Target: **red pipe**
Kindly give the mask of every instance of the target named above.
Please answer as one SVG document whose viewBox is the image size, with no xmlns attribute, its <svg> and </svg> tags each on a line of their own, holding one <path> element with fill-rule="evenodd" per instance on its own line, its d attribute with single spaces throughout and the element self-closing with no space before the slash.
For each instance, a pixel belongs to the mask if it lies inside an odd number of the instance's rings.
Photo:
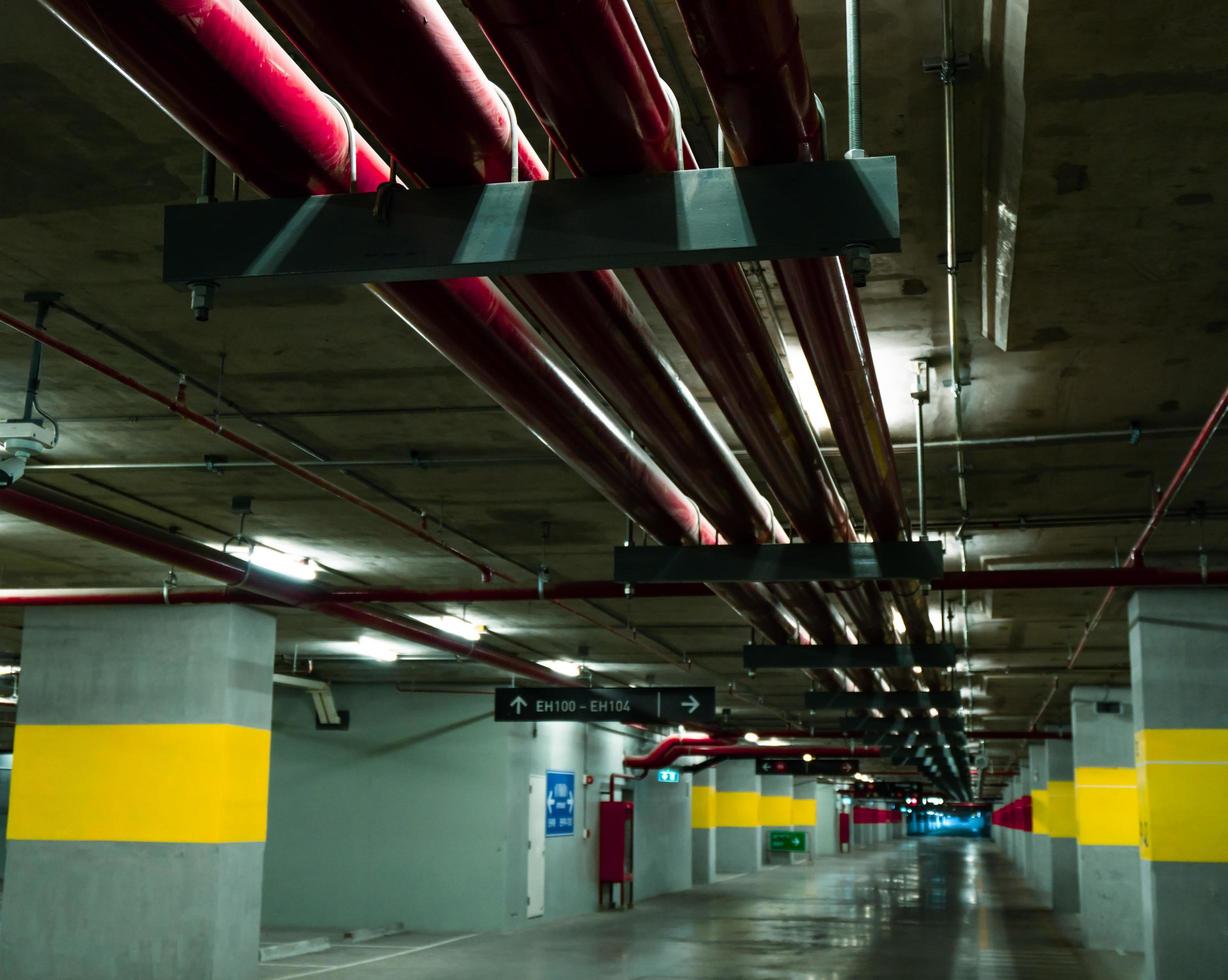
<svg viewBox="0 0 1228 980">
<path fill-rule="evenodd" d="M 583 686 L 580 681 L 559 675 L 528 661 L 462 641 L 411 620 L 331 600 L 324 589 L 292 582 L 275 574 L 263 571 L 224 553 L 40 487 L 13 487 L 0 491 L 0 510 L 146 557 L 178 569 L 211 578 L 278 603 L 313 610 L 408 641 L 434 648 L 552 685 Z"/>
<path fill-rule="evenodd" d="M 1228 388 L 1226 386 L 1158 501 L 1152 514 L 1124 563 L 1127 569 L 1142 565 L 1144 550 L 1177 495 L 1213 437 L 1228 410 Z M 1116 587 L 1111 585 L 1084 631 L 1078 645 L 1066 662 L 1067 669 L 1072 668 L 1086 647 L 1088 641 L 1107 611 L 1116 593 Z"/>
<path fill-rule="evenodd" d="M 880 749 L 863 747 L 852 748 L 806 745 L 767 746 L 722 744 L 706 738 L 680 737 L 666 738 L 645 755 L 624 757 L 624 768 L 649 769 L 663 768 L 679 757 L 692 756 L 727 759 L 799 757 L 808 753 L 817 758 L 877 758 L 880 754 Z"/>
<path fill-rule="evenodd" d="M 1143 588 L 1228 586 L 1228 570 L 1209 571 L 1204 579 L 1200 572 L 1135 566 L 1131 568 L 1085 569 L 1045 569 L 951 573 L 932 584 L 937 589 L 1049 589 L 1105 586 Z M 390 587 L 339 588 L 327 593 L 335 601 L 387 603 L 497 603 L 517 601 L 542 601 L 615 599 L 628 597 L 623 583 L 604 581 L 576 581 L 544 584 L 540 591 L 535 587 L 508 587 L 421 589 Z M 31 590 L 0 590 L 0 606 L 155 604 L 163 602 L 161 590 L 121 589 L 65 589 Z M 630 596 L 637 599 L 664 598 L 712 597 L 710 586 L 700 583 L 650 583 L 636 586 Z M 179 590 L 171 593 L 173 603 L 253 602 L 253 597 L 221 590 Z"/>
<path fill-rule="evenodd" d="M 51 348 L 161 405 L 173 413 L 207 431 L 348 503 L 477 568 L 485 581 L 493 574 L 491 568 L 437 538 L 428 532 L 284 457 L 221 425 L 217 420 L 189 408 L 184 401 L 170 398 L 69 344 L 53 335 L 0 310 L 0 322 L 46 347 Z"/>
<path fill-rule="evenodd" d="M 347 149 L 349 132 L 343 118 L 291 58 L 237 0 L 142 0 L 120 16 L 97 0 L 43 0 L 46 5 L 115 64 L 204 145 L 256 187 L 270 194 L 292 195 L 349 190 L 351 183 Z M 717 543 L 717 533 L 696 506 L 568 373 L 516 309 L 485 279 L 458 279 L 441 282 L 396 283 L 370 287 L 387 305 L 610 500 L 658 540 L 680 543 Z M 355 139 L 356 191 L 372 191 L 388 180 L 389 170 L 360 135 Z M 792 634 L 792 624 L 760 595 L 751 595 L 743 612 L 765 634 L 782 638 Z"/>
<path fill-rule="evenodd" d="M 754 3 L 722 3 L 711 0 L 679 0 L 678 5 L 735 165 L 758 165 L 824 159 L 823 131 L 800 38 L 800 25 L 791 0 L 764 0 Z M 821 396 L 831 427 L 871 532 L 878 541 L 908 540 L 909 522 L 873 364 L 864 317 L 841 259 L 831 258 L 773 261 L 773 266 Z M 923 601 L 898 588 L 895 592 L 913 642 L 923 642 L 930 631 Z"/>
<path fill-rule="evenodd" d="M 679 155 L 668 98 L 625 0 L 592 0 L 583 4 L 553 0 L 466 0 L 478 21 L 549 135 L 574 172 L 593 175 L 676 170 Z M 731 265 L 636 270 L 639 277 L 741 440 L 755 459 L 793 526 L 809 541 L 853 540 L 855 535 L 837 491 L 823 469 L 816 440 L 766 331 L 740 269 Z M 838 600 L 866 640 L 882 640 L 886 631 L 885 613 L 878 592 L 858 590 L 836 594 Z M 696 162 L 684 144 L 681 164 L 692 169 Z"/>
</svg>

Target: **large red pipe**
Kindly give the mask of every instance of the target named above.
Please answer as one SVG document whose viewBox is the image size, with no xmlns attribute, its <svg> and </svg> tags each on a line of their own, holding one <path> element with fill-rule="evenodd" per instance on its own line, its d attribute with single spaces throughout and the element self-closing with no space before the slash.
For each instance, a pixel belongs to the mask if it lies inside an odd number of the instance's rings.
<svg viewBox="0 0 1228 980">
<path fill-rule="evenodd" d="M 1201 572 L 1137 566 L 1130 568 L 1083 569 L 1035 569 L 1023 571 L 996 571 L 952 572 L 932 584 L 934 588 L 949 591 L 991 589 L 1056 589 L 1097 587 L 1134 588 L 1212 587 L 1228 586 L 1228 570 L 1211 570 L 1204 577 Z M 628 597 L 624 584 L 610 581 L 575 581 L 543 584 L 540 590 L 536 587 L 509 587 L 417 589 L 393 586 L 333 589 L 329 596 L 343 602 L 416 603 L 496 603 L 520 601 L 540 601 L 616 599 Z M 0 590 L 0 606 L 148 604 L 163 602 L 161 590 L 123 589 L 64 589 L 30 590 Z M 636 585 L 632 594 L 635 599 L 712 597 L 711 587 L 698 582 Z M 240 593 L 201 589 L 173 591 L 171 601 L 179 603 L 203 603 L 252 601 Z"/>
<path fill-rule="evenodd" d="M 574 173 L 592 175 L 671 171 L 683 167 L 696 166 L 689 149 L 678 144 L 668 97 L 625 0 L 529 0 L 465 0 L 528 102 Z M 805 539 L 818 542 L 853 539 L 855 535 L 835 487 L 825 474 L 816 440 L 768 334 L 740 269 L 731 265 L 638 270 L 637 274 L 739 437 L 757 463 L 791 523 Z M 885 615 L 879 595 L 860 590 L 839 593 L 839 598 L 865 639 L 880 640 L 885 634 Z"/>
<path fill-rule="evenodd" d="M 759 165 L 824 159 L 823 132 L 792 0 L 760 0 L 754 3 L 731 3 L 718 0 L 678 0 L 678 5 L 735 165 Z M 881 542 L 909 538 L 909 522 L 874 369 L 864 317 L 840 258 L 773 261 L 773 266 L 815 379 L 834 435 L 872 534 Z M 897 598 L 914 642 L 923 642 L 929 627 L 922 602 L 897 589 Z"/>
<path fill-rule="evenodd" d="M 510 180 L 514 135 L 520 180 L 542 180 L 549 175 L 525 137 L 513 133 L 506 107 L 436 0 L 356 0 L 342 5 L 326 0 L 260 0 L 280 28 L 417 184 L 447 186 Z M 739 543 L 789 540 L 764 499 L 660 349 L 645 320 L 611 271 L 512 278 L 503 282 L 575 360 L 675 480 L 697 501 L 726 540 Z M 805 585 L 775 585 L 770 589 L 789 603 L 809 633 L 834 643 L 837 630 L 821 593 Z M 764 602 L 743 588 L 728 590 L 744 604 Z"/>
<path fill-rule="evenodd" d="M 1144 550 L 1195 466 L 1212 439 L 1228 410 L 1228 386 L 1222 393 L 1156 504 L 1152 514 L 1132 548 L 1124 564 L 1127 569 L 1141 568 Z M 1116 586 L 1111 585 L 1093 616 L 1088 622 L 1077 646 L 1067 661 L 1067 668 L 1072 668 L 1086 647 L 1092 633 L 1097 627 L 1111 604 L 1116 592 Z"/>
<path fill-rule="evenodd" d="M 100 0 L 44 0 L 45 5 L 119 68 L 207 148 L 264 193 L 288 196 L 349 190 L 372 191 L 389 179 L 389 169 L 360 135 L 354 137 L 351 175 L 350 132 L 341 114 L 238 0 L 135 0 L 121 15 Z M 555 360 L 548 347 L 506 298 L 486 279 L 471 278 L 434 282 L 396 283 L 370 287 L 390 308 L 625 513 L 659 540 L 680 543 L 717 543 L 717 533 L 695 504 Z M 739 611 L 767 635 L 785 638 L 795 629 L 760 587 L 738 591 Z"/>
</svg>

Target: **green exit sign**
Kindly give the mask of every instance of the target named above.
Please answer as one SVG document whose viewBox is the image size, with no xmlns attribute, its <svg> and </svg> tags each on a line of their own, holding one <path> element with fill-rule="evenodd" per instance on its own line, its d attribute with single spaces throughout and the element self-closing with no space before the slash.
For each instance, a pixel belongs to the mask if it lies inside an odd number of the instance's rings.
<svg viewBox="0 0 1228 980">
<path fill-rule="evenodd" d="M 770 831 L 769 849 L 774 852 L 807 852 L 807 836 L 805 832 L 797 831 Z"/>
</svg>

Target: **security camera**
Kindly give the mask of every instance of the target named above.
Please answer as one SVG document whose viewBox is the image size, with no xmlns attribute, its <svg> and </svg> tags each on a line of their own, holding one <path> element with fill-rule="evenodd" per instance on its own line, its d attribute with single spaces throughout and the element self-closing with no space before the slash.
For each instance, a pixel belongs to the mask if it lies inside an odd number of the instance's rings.
<svg viewBox="0 0 1228 980">
<path fill-rule="evenodd" d="M 8 458 L 0 460 L 0 487 L 6 487 L 15 483 L 24 475 L 28 459 L 54 446 L 56 437 L 44 427 L 41 419 L 0 420 L 0 449 L 10 454 Z"/>
</svg>

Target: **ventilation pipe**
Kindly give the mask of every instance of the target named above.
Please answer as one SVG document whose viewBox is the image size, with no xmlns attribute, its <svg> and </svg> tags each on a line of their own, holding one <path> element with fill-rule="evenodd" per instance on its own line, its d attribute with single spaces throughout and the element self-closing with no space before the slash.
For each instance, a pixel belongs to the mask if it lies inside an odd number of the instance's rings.
<svg viewBox="0 0 1228 980">
<path fill-rule="evenodd" d="M 303 55 L 397 161 L 399 171 L 423 186 L 450 186 L 510 180 L 514 164 L 521 180 L 547 179 L 547 168 L 517 128 L 501 93 L 485 75 L 436 0 L 376 0 L 340 5 L 328 0 L 261 0 L 261 5 Z M 645 320 L 611 271 L 507 278 L 501 282 L 547 330 L 626 421 L 636 437 L 709 516 L 725 540 L 744 544 L 789 541 L 773 512 L 660 349 Z M 812 635 L 830 644 L 841 634 L 822 595 L 813 585 L 770 585 Z M 430 92 L 430 98 L 402 98 L 404 93 Z"/>
<path fill-rule="evenodd" d="M 389 169 L 343 115 L 238 0 L 133 0 L 121 14 L 100 0 L 42 0 L 47 7 L 136 84 L 204 146 L 260 191 L 277 196 L 375 190 L 389 180 Z M 484 277 L 443 281 L 386 284 L 368 287 L 408 324 L 629 517 L 661 542 L 715 544 L 719 535 L 693 502 L 567 372 L 511 303 Z M 764 634 L 783 640 L 796 635 L 796 625 L 760 586 L 734 590 L 722 586 L 719 593 Z"/>
<path fill-rule="evenodd" d="M 576 174 L 607 175 L 695 168 L 694 158 L 682 137 L 677 102 L 658 75 L 625 0 L 587 0 L 583 3 L 561 3 L 554 0 L 465 0 L 563 158 Z M 793 527 L 811 542 L 852 541 L 857 537 L 834 483 L 824 468 L 817 442 L 757 309 L 741 270 L 734 265 L 639 269 L 638 276 L 742 442 L 759 467 Z M 864 640 L 880 643 L 886 634 L 885 610 L 876 590 L 854 588 L 838 596 Z"/>
<path fill-rule="evenodd" d="M 677 1 L 735 165 L 760 165 L 824 159 L 823 127 L 800 40 L 800 26 L 791 0 L 735 4 L 696 0 Z M 909 539 L 909 521 L 876 379 L 864 318 L 843 260 L 829 258 L 774 261 L 773 266 L 815 379 L 834 435 L 871 533 L 878 542 Z M 931 628 L 915 586 L 894 592 L 912 642 L 925 642 Z M 859 124 L 855 147 L 860 154 Z"/>
</svg>

